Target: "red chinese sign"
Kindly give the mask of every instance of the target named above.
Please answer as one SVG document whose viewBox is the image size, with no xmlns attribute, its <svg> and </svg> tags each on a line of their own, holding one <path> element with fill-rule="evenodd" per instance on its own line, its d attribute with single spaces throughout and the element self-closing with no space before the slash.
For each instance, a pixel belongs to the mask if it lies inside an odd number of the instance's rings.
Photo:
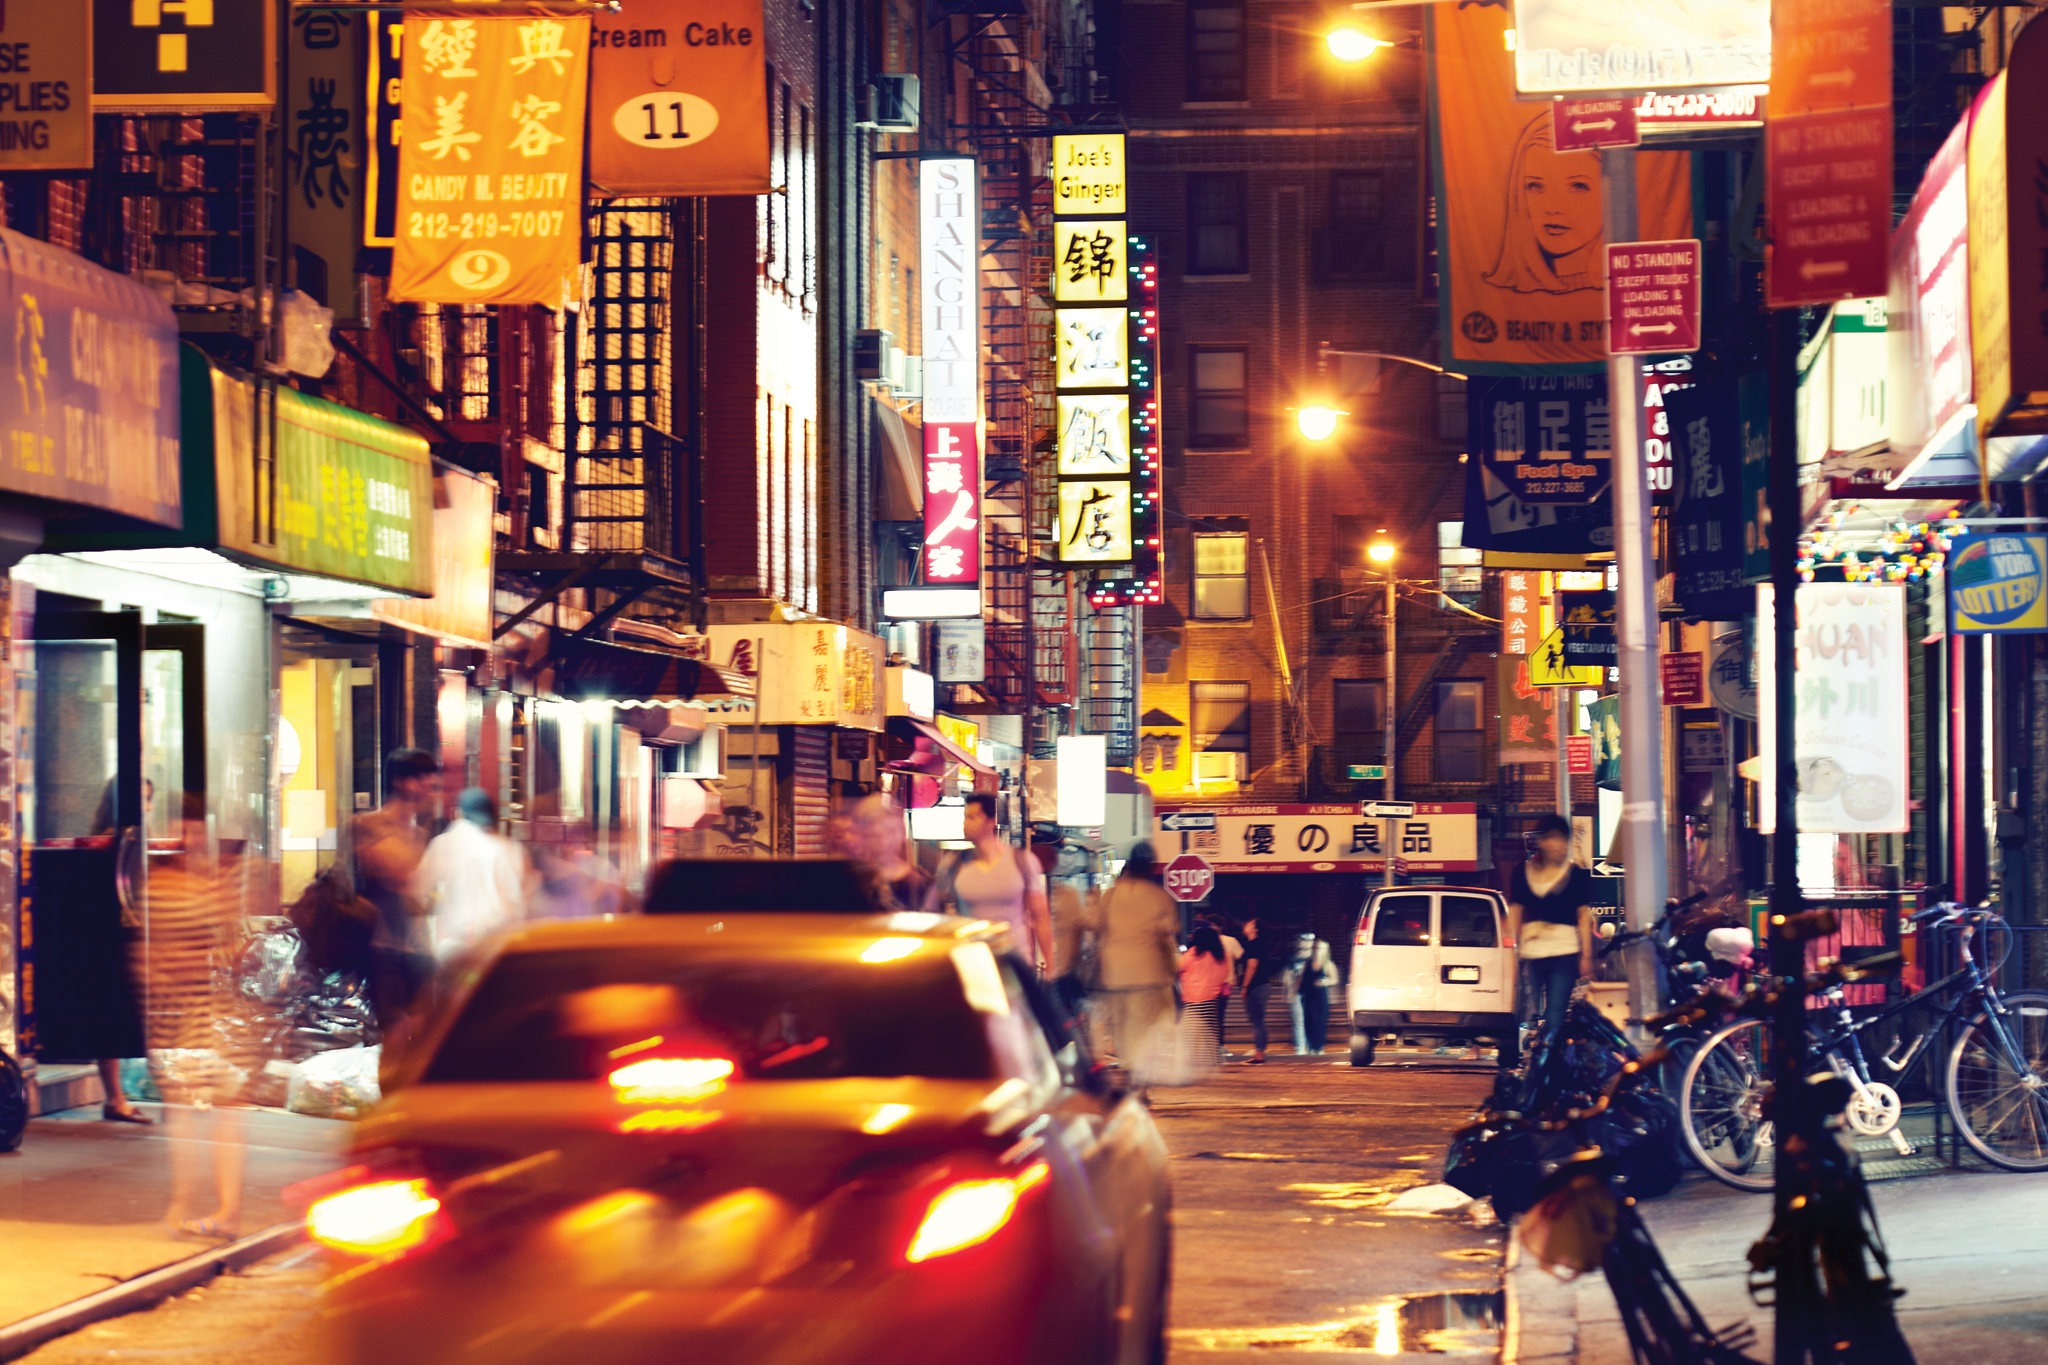
<svg viewBox="0 0 2048 1365">
<path fill-rule="evenodd" d="M 1701 250 L 1698 240 L 1622 243 L 1607 246 L 1608 342 L 1612 354 L 1691 352 L 1700 348 Z"/>
<path fill-rule="evenodd" d="M 1556 100 L 1552 106 L 1552 130 L 1556 151 L 1563 152 L 1639 145 L 1640 139 L 1635 105 L 1630 98 L 1618 97 Z"/>
<path fill-rule="evenodd" d="M 1567 736 L 1567 773 L 1571 775 L 1589 775 L 1595 772 L 1593 753 L 1593 736 Z"/>
<path fill-rule="evenodd" d="M 981 573 L 981 481 L 976 423 L 972 422 L 924 423 L 924 473 L 925 481 L 923 582 L 961 587 L 978 584 Z"/>
<path fill-rule="evenodd" d="M 1536 571 L 1511 571 L 1502 574 L 1502 630 L 1501 653 L 1508 655 L 1525 655 L 1531 652 L 1543 633 L 1540 618 L 1544 595 L 1542 576 Z"/>
<path fill-rule="evenodd" d="M 1703 655 L 1697 652 L 1664 653 L 1660 659 L 1660 666 L 1664 705 L 1686 707 L 1706 705 L 1706 693 Z"/>
<path fill-rule="evenodd" d="M 1776 309 L 1887 293 L 1892 186 L 1892 111 L 1888 106 L 1772 119 L 1767 130 L 1768 190 L 1772 232 L 1767 255 L 1768 304 Z"/>
</svg>

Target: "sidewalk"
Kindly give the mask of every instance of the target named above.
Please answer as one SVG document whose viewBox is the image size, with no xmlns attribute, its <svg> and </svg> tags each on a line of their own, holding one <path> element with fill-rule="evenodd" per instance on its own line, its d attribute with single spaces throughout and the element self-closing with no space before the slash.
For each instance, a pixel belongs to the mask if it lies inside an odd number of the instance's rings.
<svg viewBox="0 0 2048 1365">
<path fill-rule="evenodd" d="M 1870 1186 L 1896 1284 L 1908 1291 L 1898 1304 L 1899 1319 L 1921 1365 L 2037 1365 L 2048 1319 L 2048 1178 L 1977 1168 Z M 1769 1196 L 1737 1192 L 1694 1172 L 1676 1193 L 1642 1205 L 1644 1219 L 1676 1276 L 1714 1328 L 1746 1320 L 1758 1335 L 1746 1352 L 1762 1362 L 1771 1360 L 1771 1313 L 1752 1304 L 1746 1289 L 1746 1249 L 1769 1225 Z M 1514 1365 L 1627 1365 L 1631 1358 L 1612 1296 L 1598 1271 L 1567 1285 L 1544 1271 L 1515 1244 L 1509 1255 L 1510 1333 L 1501 1357 Z"/>
<path fill-rule="evenodd" d="M 162 1123 L 148 1127 L 103 1122 L 95 1105 L 32 1120 L 19 1151 L 0 1154 L 0 1328 L 209 1249 L 213 1244 L 172 1235 L 159 1223 L 168 1202 L 170 1146 Z M 247 1159 L 242 1233 L 253 1233 L 290 1217 L 278 1198 L 281 1188 L 338 1167 L 349 1133 L 348 1123 L 255 1109 L 242 1114 Z M 139 1106 L 160 1119 L 161 1105 Z"/>
</svg>

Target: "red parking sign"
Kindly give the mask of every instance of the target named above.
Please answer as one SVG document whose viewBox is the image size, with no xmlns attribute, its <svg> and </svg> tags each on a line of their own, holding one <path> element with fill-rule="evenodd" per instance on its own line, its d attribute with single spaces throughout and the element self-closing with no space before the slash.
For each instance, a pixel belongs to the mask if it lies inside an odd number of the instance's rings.
<svg viewBox="0 0 2048 1365">
<path fill-rule="evenodd" d="M 1554 144 L 1558 152 L 1639 145 L 1640 141 L 1635 97 L 1614 97 L 1556 100 L 1552 107 Z"/>
<path fill-rule="evenodd" d="M 1184 853 L 1173 859 L 1164 869 L 1164 885 L 1170 896 L 1178 902 L 1193 902 L 1205 899 L 1212 889 L 1215 881 L 1214 870 L 1207 860 L 1196 854 Z"/>
<path fill-rule="evenodd" d="M 1701 252 L 1698 239 L 1676 241 L 1617 243 L 1607 247 L 1608 342 L 1610 354 L 1693 352 L 1700 348 Z"/>
</svg>

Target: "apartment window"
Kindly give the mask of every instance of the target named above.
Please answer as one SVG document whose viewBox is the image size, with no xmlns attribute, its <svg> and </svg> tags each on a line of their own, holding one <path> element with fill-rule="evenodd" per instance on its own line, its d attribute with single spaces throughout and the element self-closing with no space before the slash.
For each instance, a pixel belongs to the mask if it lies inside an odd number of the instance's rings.
<svg viewBox="0 0 2048 1365">
<path fill-rule="evenodd" d="M 1192 685 L 1193 716 L 1196 745 L 1198 751 L 1250 752 L 1250 686 L 1248 682 L 1197 682 Z"/>
<path fill-rule="evenodd" d="M 1197 0 L 1189 6 L 1188 53 L 1188 102 L 1242 102 L 1246 100 L 1246 56 L 1245 7 L 1241 0 Z"/>
<path fill-rule="evenodd" d="M 1438 550 L 1438 576 L 1440 591 L 1457 601 L 1469 604 L 1477 600 L 1483 589 L 1482 551 L 1462 547 L 1462 521 L 1438 522 L 1437 532 Z"/>
<path fill-rule="evenodd" d="M 1242 172 L 1190 173 L 1187 186 L 1189 256 L 1186 273 L 1193 275 L 1234 275 L 1247 273 L 1246 238 L 1246 177 Z"/>
<path fill-rule="evenodd" d="M 1435 781 L 1467 783 L 1482 781 L 1484 688 L 1479 681 L 1437 683 L 1434 746 Z"/>
<path fill-rule="evenodd" d="M 1382 219 L 1384 210 L 1382 174 L 1376 171 L 1337 171 L 1331 177 L 1331 217 L 1334 222 L 1349 224 L 1378 224 Z"/>
<path fill-rule="evenodd" d="M 1467 386 L 1465 380 L 1439 374 L 1436 378 L 1438 409 L 1438 439 L 1462 445 L 1466 442 L 1468 433 L 1467 400 Z"/>
<path fill-rule="evenodd" d="M 1272 84 L 1271 97 L 1276 100 L 1295 100 L 1303 97 L 1304 61 L 1311 40 L 1304 17 L 1300 13 L 1291 11 L 1275 15 L 1271 21 L 1270 46 L 1272 61 Z"/>
<path fill-rule="evenodd" d="M 1203 448 L 1242 448 L 1248 443 L 1247 352 L 1240 350 L 1197 350 L 1191 355 L 1192 389 L 1190 430 L 1187 445 Z"/>
<path fill-rule="evenodd" d="M 1194 536 L 1194 558 L 1193 615 L 1205 619 L 1242 619 L 1250 615 L 1247 560 L 1249 536 L 1245 533 L 1198 532 Z"/>
<path fill-rule="evenodd" d="M 1339 680 L 1333 683 L 1333 727 L 1340 745 L 1355 744 L 1369 737 L 1377 738 L 1384 729 L 1385 692 L 1383 683 L 1378 680 Z"/>
</svg>

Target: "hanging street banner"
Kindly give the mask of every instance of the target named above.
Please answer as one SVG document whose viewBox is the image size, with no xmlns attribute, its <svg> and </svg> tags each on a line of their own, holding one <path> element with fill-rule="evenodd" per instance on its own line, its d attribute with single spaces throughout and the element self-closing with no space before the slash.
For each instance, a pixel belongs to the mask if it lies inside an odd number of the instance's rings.
<svg viewBox="0 0 2048 1365">
<path fill-rule="evenodd" d="M 1560 375 L 1529 378 L 1472 378 L 1467 384 L 1468 432 L 1479 462 L 1497 483 L 1523 504 L 1586 506 L 1602 496 L 1612 479 L 1611 417 L 1604 375 Z"/>
<path fill-rule="evenodd" d="M 285 93 L 285 175 L 292 237 L 295 287 L 344 318 L 357 316 L 358 251 L 362 245 L 364 171 L 369 148 L 365 90 L 359 80 L 372 27 L 371 14 L 292 9 L 286 37 L 288 81 Z"/>
<path fill-rule="evenodd" d="M 1737 381 L 1721 380 L 1677 390 L 1666 401 L 1677 473 L 1672 524 L 1676 599 L 1691 617 L 1720 620 L 1738 619 L 1749 607 L 1751 596 L 1745 585 L 1743 558 L 1742 444 Z"/>
<path fill-rule="evenodd" d="M 981 513 L 982 475 L 976 422 L 924 422 L 924 479 L 925 477 L 923 582 L 949 586 L 978 586 L 981 574 Z"/>
<path fill-rule="evenodd" d="M 1949 554 L 1944 571 L 1948 589 L 1949 623 L 1955 631 L 1967 634 L 2019 634 L 2048 633 L 2048 534 L 1994 534 L 1969 537 Z"/>
<path fill-rule="evenodd" d="M 1607 247 L 1608 336 L 1611 354 L 1694 352 L 1699 349 L 1701 328 L 1701 243 L 1696 239 L 1612 244 Z"/>
<path fill-rule="evenodd" d="M 1892 185 L 1892 6 L 1889 0 L 1777 0 L 1771 5 L 1770 104 L 1766 133 L 1768 239 L 1766 259 L 1767 305 L 1775 309 L 1884 294 L 1888 275 Z"/>
<path fill-rule="evenodd" d="M 269 0 L 89 0 L 93 21 L 91 106 L 96 112 L 191 113 L 269 108 L 277 104 L 276 17 L 281 7 Z M 17 0 L 5 8 L 66 10 L 85 7 L 87 0 Z"/>
<path fill-rule="evenodd" d="M 1500 707 L 1498 762 L 1502 764 L 1548 763 L 1556 761 L 1556 688 L 1537 685 L 1532 679 L 1529 658 L 1503 655 L 1497 660 Z"/>
<path fill-rule="evenodd" d="M 1359 804 L 1223 805 L 1207 803 L 1186 809 L 1215 815 L 1215 831 L 1195 844 L 1217 873 L 1383 872 L 1386 855 L 1385 820 L 1365 817 Z M 1413 815 L 1394 821 L 1395 854 L 1413 872 L 1467 872 L 1480 870 L 1475 803 L 1417 803 Z M 1181 808 L 1160 806 L 1155 813 L 1155 837 L 1164 848 L 1168 832 L 1163 822 Z"/>
<path fill-rule="evenodd" d="M 1614 96 L 1588 99 L 1561 99 L 1553 102 L 1553 147 L 1560 152 L 1640 145 L 1635 102 L 1628 97 Z"/>
<path fill-rule="evenodd" d="M 1771 79 L 1771 0 L 1721 0 L 1711 5 L 1690 5 L 1677 0 L 1641 0 L 1626 6 L 1591 6 L 1567 0 L 1519 0 L 1514 10 L 1519 39 L 1514 49 L 1516 88 L 1526 93 L 1544 93 L 1762 83 Z"/>
<path fill-rule="evenodd" d="M 1504 656 L 1526 656 L 1544 634 L 1545 576 L 1539 572 L 1513 570 L 1502 573 L 1502 628 L 1500 652 Z"/>
<path fill-rule="evenodd" d="M 557 303 L 580 258 L 583 148 L 590 27 L 589 18 L 415 18 L 407 21 L 391 296 L 394 300 L 464 304 Z"/>
<path fill-rule="evenodd" d="M 763 194 L 770 191 L 767 85 L 762 0 L 634 0 L 627 12 L 594 14 L 590 71 L 590 176 L 592 193 L 599 197 Z"/>
<path fill-rule="evenodd" d="M 13 5 L 0 5 L 0 47 L 9 55 L 4 71 L 0 71 L 0 171 L 86 169 L 93 165 L 91 7 L 82 3 L 19 3 Z"/>
<path fill-rule="evenodd" d="M 1520 374 L 1525 366 L 1575 366 L 1588 373 L 1606 362 L 1605 228 L 1600 154 L 1558 149 L 1550 105 L 1517 102 L 1513 80 L 1517 57 L 1528 59 L 1531 15 L 1497 6 L 1430 6 L 1435 96 L 1428 104 L 1443 178 L 1438 200 L 1456 209 L 1435 216 L 1441 284 L 1438 295 L 1445 350 L 1467 374 Z M 1691 160 L 1687 152 L 1647 151 L 1636 154 L 1640 236 L 1655 240 L 1680 238 L 1692 232 Z M 1510 51 L 1509 30 L 1518 24 L 1522 49 Z M 1612 82 L 1585 87 L 1567 83 L 1557 89 L 1613 89 Z M 1544 0 L 1548 15 L 1561 16 L 1564 6 Z M 1617 40 L 1611 32 L 1599 42 L 1601 53 Z M 1760 0 L 1736 0 L 1738 10 Z"/>
<path fill-rule="evenodd" d="M 1902 833 L 1908 830 L 1909 765 L 1906 592 L 1904 584 L 1804 583 L 1797 588 L 1796 679 L 1794 742 L 1800 833 Z M 1760 692 L 1759 753 L 1772 754 L 1778 720 L 1773 703 L 1775 688 Z M 1763 763 L 1758 813 L 1765 834 L 1775 829 L 1775 764 Z M 1760 628 L 1756 634 L 1757 676 L 1768 679 L 1775 674 L 1774 631 Z M 1773 587 L 1757 586 L 1757 621 L 1771 621 Z"/>
</svg>

